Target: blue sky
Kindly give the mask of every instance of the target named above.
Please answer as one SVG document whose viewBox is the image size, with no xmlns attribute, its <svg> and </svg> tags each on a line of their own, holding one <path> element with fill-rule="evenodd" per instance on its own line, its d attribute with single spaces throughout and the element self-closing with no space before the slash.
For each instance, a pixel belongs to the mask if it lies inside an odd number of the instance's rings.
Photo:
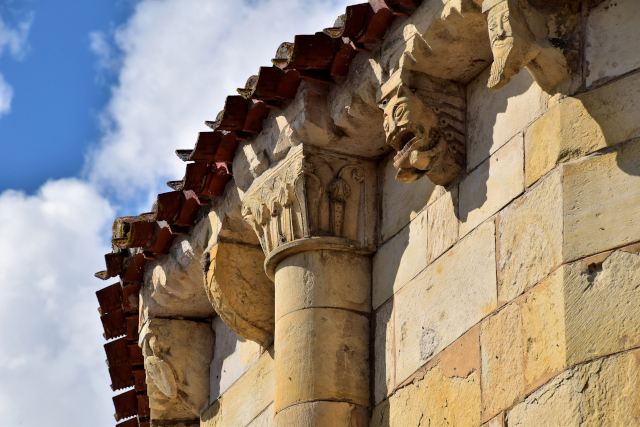
<svg viewBox="0 0 640 427">
<path fill-rule="evenodd" d="M 92 277 L 95 272 L 104 269 L 104 254 L 110 250 L 110 230 L 115 217 L 148 211 L 158 192 L 167 192 L 166 181 L 183 177 L 184 165 L 174 154 L 174 149 L 193 147 L 198 132 L 208 130 L 202 122 L 216 118 L 226 98 L 269 61 L 282 41 L 293 41 L 294 34 L 310 34 L 332 25 L 351 0 L 0 0 L 0 145 L 2 152 L 0 171 L 0 426 L 114 426 L 113 409 L 95 291 L 109 284 Z"/>
</svg>

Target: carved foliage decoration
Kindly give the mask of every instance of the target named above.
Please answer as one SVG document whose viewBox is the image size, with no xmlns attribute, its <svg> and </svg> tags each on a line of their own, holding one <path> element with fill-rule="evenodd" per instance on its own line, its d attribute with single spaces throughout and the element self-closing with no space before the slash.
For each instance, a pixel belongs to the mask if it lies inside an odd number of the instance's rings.
<svg viewBox="0 0 640 427">
<path fill-rule="evenodd" d="M 371 248 L 374 242 L 373 233 L 375 222 L 375 181 L 373 167 L 368 162 L 307 147 L 300 147 L 299 152 L 281 164 L 254 188 L 249 191 L 243 203 L 243 217 L 254 230 L 259 238 L 265 255 L 287 242 L 310 237 L 331 236 L 344 238 L 363 248 Z M 365 180 L 368 173 L 370 178 Z"/>
<path fill-rule="evenodd" d="M 204 323 L 182 320 L 152 319 L 144 325 L 140 333 L 139 344 L 142 349 L 146 374 L 147 392 L 149 397 L 152 420 L 176 420 L 197 419 L 201 410 L 208 400 L 209 382 L 209 367 L 213 357 L 214 337 L 213 331 L 209 322 Z"/>
<path fill-rule="evenodd" d="M 405 182 L 411 182 L 425 175 L 435 184 L 447 185 L 464 169 L 466 154 L 466 101 L 464 88 L 457 84 L 418 72 L 405 69 L 395 72 L 379 91 L 379 107 L 384 110 L 384 128 L 388 144 L 398 152 L 394 158 L 394 166 L 398 171 L 396 179 Z"/>
</svg>

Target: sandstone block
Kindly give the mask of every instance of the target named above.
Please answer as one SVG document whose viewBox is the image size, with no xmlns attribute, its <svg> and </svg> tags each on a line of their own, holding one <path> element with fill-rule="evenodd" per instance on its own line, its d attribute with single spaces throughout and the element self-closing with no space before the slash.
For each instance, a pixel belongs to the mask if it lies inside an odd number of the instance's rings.
<svg viewBox="0 0 640 427">
<path fill-rule="evenodd" d="M 458 213 L 458 188 L 454 187 L 451 191 L 447 192 L 427 208 L 428 232 L 428 261 L 431 263 L 452 246 L 454 245 L 458 238 L 458 230 L 459 226 Z"/>
<path fill-rule="evenodd" d="M 368 407 L 369 401 L 369 321 L 367 317 L 347 310 L 323 308 L 312 308 L 297 311 L 280 318 L 276 323 L 275 346 L 276 372 L 275 407 L 276 412 L 296 404 L 318 400 L 340 400 Z"/>
<path fill-rule="evenodd" d="M 567 370 L 527 397 L 523 402 L 516 405 L 507 415 L 507 422 L 509 427 L 561 426 L 565 427 L 598 426 L 634 426 L 640 424 L 640 407 L 639 403 L 640 389 L 640 351 L 636 350 L 596 361 Z"/>
<path fill-rule="evenodd" d="M 505 421 L 504 412 L 501 412 L 500 414 L 489 421 L 487 423 L 483 424 L 483 427 L 505 427 Z"/>
<path fill-rule="evenodd" d="M 202 412 L 201 419 L 201 425 L 205 427 L 245 427 L 273 403 L 274 387 L 273 374 L 274 368 L 273 353 L 266 352 L 257 363 L 253 366 L 215 402 Z"/>
<path fill-rule="evenodd" d="M 637 119 L 640 114 L 640 75 L 634 75 L 575 97 L 567 98 L 551 109 L 528 128 L 525 135 L 526 169 L 526 185 L 530 186 L 558 164 L 579 158 L 593 152 L 640 136 L 640 124 Z"/>
<path fill-rule="evenodd" d="M 607 0 L 591 11 L 587 20 L 586 43 L 586 58 L 588 66 L 588 72 L 586 82 L 588 86 L 595 85 L 634 70 L 640 68 L 640 54 L 637 48 L 637 42 L 640 38 L 640 28 L 637 24 L 637 18 L 640 14 L 640 3 L 634 0 Z"/>
<path fill-rule="evenodd" d="M 371 312 L 371 262 L 370 258 L 343 251 L 319 250 L 301 252 L 289 256 L 280 262 L 276 270 L 276 283 L 275 298 L 277 302 L 275 310 L 276 320 L 287 314 L 300 309 L 316 307 L 332 307 L 348 309 L 364 313 Z"/>
<path fill-rule="evenodd" d="M 379 308 L 375 314 L 374 321 L 374 401 L 374 405 L 380 402 L 390 394 L 395 386 L 395 370 L 394 327 L 393 300 L 389 300 Z"/>
<path fill-rule="evenodd" d="M 428 217 L 427 210 L 423 210 L 419 215 L 398 233 L 381 246 L 373 258 L 373 308 L 376 309 L 404 286 L 427 266 L 428 238 Z"/>
<path fill-rule="evenodd" d="M 524 378 L 523 355 L 522 319 L 520 308 L 517 304 L 510 304 L 502 310 L 482 323 L 481 330 L 482 396 L 483 421 L 487 421 L 497 415 L 500 411 L 508 408 L 524 396 Z"/>
<path fill-rule="evenodd" d="M 523 170 L 524 158 L 523 137 L 519 134 L 503 147 L 486 160 L 462 180 L 459 187 L 460 211 L 460 236 L 464 236 L 524 191 L 524 174 Z"/>
<path fill-rule="evenodd" d="M 481 412 L 480 381 L 478 371 L 473 371 L 460 376 L 449 376 L 445 374 L 439 364 L 425 373 L 423 379 L 417 379 L 409 385 L 399 390 L 387 400 L 375 407 L 372 414 L 371 427 L 413 427 L 423 425 L 434 427 L 457 426 L 476 427 L 480 425 Z"/>
<path fill-rule="evenodd" d="M 562 262 L 562 174 L 555 173 L 505 208 L 498 216 L 497 224 L 499 293 L 498 298 L 499 302 L 511 301 L 536 284 Z"/>
<path fill-rule="evenodd" d="M 393 165 L 393 156 L 390 156 L 384 163 L 384 173 L 382 187 L 382 198 L 381 243 L 386 241 L 408 224 L 422 209 L 435 200 L 444 193 L 444 189 L 432 183 L 431 181 L 424 177 L 411 183 L 405 183 L 395 179 L 397 171 Z"/>
<path fill-rule="evenodd" d="M 209 402 L 212 403 L 245 373 L 254 364 L 259 360 L 261 353 L 261 346 L 255 342 L 247 340 L 239 336 L 224 323 L 217 315 L 212 322 L 212 327 L 216 337 L 213 355 L 213 359 L 210 366 L 210 383 Z"/>
<path fill-rule="evenodd" d="M 286 409 L 277 414 L 275 420 L 275 426 L 318 427 L 368 427 L 369 416 L 367 408 L 343 402 L 328 402 L 314 402 L 297 405 Z"/>
<path fill-rule="evenodd" d="M 623 251 L 615 251 L 603 261 L 596 260 L 573 263 L 565 268 L 565 294 L 567 363 L 571 365 L 595 358 L 640 346 L 640 332 L 638 328 L 640 324 L 640 255 Z"/>
<path fill-rule="evenodd" d="M 635 140 L 615 152 L 609 153 L 564 166 L 564 260 L 568 261 L 640 241 L 640 218 L 637 213 L 640 202 L 640 140 Z"/>
<path fill-rule="evenodd" d="M 498 91 L 493 90 L 487 87 L 490 71 L 490 66 L 467 87 L 468 111 L 467 170 L 472 170 L 504 145 L 525 128 L 545 111 L 547 96 L 535 82 L 529 73 L 523 70 L 512 79 L 509 84 Z"/>
<path fill-rule="evenodd" d="M 523 297 L 517 301 L 521 308 L 522 325 L 524 340 L 524 374 L 526 392 L 533 390 L 551 378 L 566 367 L 565 323 L 563 270 L 559 269 Z"/>
<path fill-rule="evenodd" d="M 396 381 L 401 382 L 476 324 L 496 308 L 495 226 L 493 222 L 487 222 L 448 251 L 402 289 L 395 297 L 395 329 Z"/>
<path fill-rule="evenodd" d="M 269 407 L 254 419 L 247 427 L 270 427 L 274 426 L 274 412 L 273 403 Z"/>
</svg>

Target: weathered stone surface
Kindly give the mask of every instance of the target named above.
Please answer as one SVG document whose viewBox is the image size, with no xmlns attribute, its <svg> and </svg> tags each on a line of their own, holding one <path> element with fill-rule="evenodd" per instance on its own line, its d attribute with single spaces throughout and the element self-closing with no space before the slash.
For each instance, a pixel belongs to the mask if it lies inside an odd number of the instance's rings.
<svg viewBox="0 0 640 427">
<path fill-rule="evenodd" d="M 402 289 L 395 297 L 395 326 L 396 382 L 401 382 L 476 324 L 496 307 L 495 227 L 493 222 L 487 222 L 448 251 Z"/>
<path fill-rule="evenodd" d="M 568 261 L 632 243 L 640 240 L 640 218 L 637 213 L 640 202 L 640 140 L 635 140 L 615 152 L 587 159 L 581 162 L 564 166 L 564 260 Z"/>
<path fill-rule="evenodd" d="M 280 380 L 275 382 L 275 408 L 276 412 L 296 404 L 318 400 L 343 401 L 365 406 L 369 405 L 369 321 L 367 317 L 346 310 L 325 308 L 312 308 L 297 311 L 280 318 L 276 323 L 275 348 L 276 365 L 275 376 Z"/>
<path fill-rule="evenodd" d="M 462 180 L 459 187 L 460 211 L 460 236 L 464 236 L 524 191 L 524 151 L 522 134 L 518 134 L 512 140 L 486 160 L 481 165 Z"/>
<path fill-rule="evenodd" d="M 483 427 L 505 427 L 505 419 L 504 412 L 501 412 L 500 414 L 489 421 L 487 423 L 483 424 Z"/>
<path fill-rule="evenodd" d="M 577 262 L 565 267 L 565 296 L 567 363 L 571 365 L 613 353 L 640 346 L 640 333 L 638 327 L 640 323 L 640 255 L 623 251 L 615 251 L 602 262 L 592 263 L 588 260 Z"/>
<path fill-rule="evenodd" d="M 245 427 L 272 404 L 273 400 L 274 386 L 273 377 L 274 365 L 272 352 L 264 353 L 259 361 L 253 366 L 215 402 L 202 412 L 200 424 L 204 427 Z"/>
<path fill-rule="evenodd" d="M 522 319 L 519 306 L 511 303 L 502 310 L 482 323 L 481 328 L 482 391 L 483 421 L 488 421 L 501 411 L 508 408 L 524 396 L 523 338 L 522 333 Z"/>
<path fill-rule="evenodd" d="M 273 404 L 272 404 L 253 420 L 247 427 L 274 427 L 274 413 Z"/>
<path fill-rule="evenodd" d="M 434 201 L 444 193 L 444 189 L 434 184 L 429 180 L 425 178 L 420 179 L 411 183 L 404 183 L 395 179 L 395 176 L 397 172 L 393 165 L 393 156 L 390 156 L 385 162 L 382 189 L 381 243 L 385 242 L 409 223 L 425 207 Z"/>
<path fill-rule="evenodd" d="M 373 258 L 373 308 L 376 309 L 411 280 L 427 266 L 429 242 L 428 235 L 428 217 L 427 210 L 423 210 L 419 215 L 398 233 L 380 247 Z"/>
<path fill-rule="evenodd" d="M 468 114 L 467 170 L 472 170 L 514 137 L 519 132 L 523 130 L 546 110 L 546 102 L 547 96 L 534 81 L 529 72 L 522 72 L 515 76 L 510 83 L 499 91 L 490 90 L 487 86 L 490 70 L 486 70 L 467 87 Z"/>
<path fill-rule="evenodd" d="M 583 94 L 565 99 L 546 113 L 528 128 L 525 134 L 526 172 L 526 183 L 528 187 L 560 163 L 576 159 L 593 152 L 640 136 L 640 124 L 637 119 L 640 114 L 640 75 L 633 75 Z"/>
<path fill-rule="evenodd" d="M 208 403 L 209 385 L 209 367 L 213 356 L 214 344 L 214 334 L 209 324 L 183 320 L 151 319 L 141 329 L 139 341 L 145 361 L 146 380 L 150 402 L 151 416 L 154 420 L 180 420 L 197 418 L 204 406 Z"/>
<path fill-rule="evenodd" d="M 427 240 L 428 244 L 428 261 L 431 263 L 457 242 L 458 236 L 459 221 L 458 218 L 458 187 L 454 187 L 437 200 L 427 208 L 428 234 Z"/>
<path fill-rule="evenodd" d="M 516 302 L 521 306 L 522 325 L 524 340 L 524 373 L 525 387 L 527 392 L 534 390 L 566 367 L 565 323 L 563 269 L 557 270 L 541 283 Z"/>
<path fill-rule="evenodd" d="M 640 389 L 640 351 L 635 351 L 613 356 L 576 367 L 562 373 L 518 404 L 507 414 L 508 427 L 561 426 L 565 427 L 598 426 L 634 426 L 640 424 L 640 407 L 639 403 Z"/>
<path fill-rule="evenodd" d="M 640 55 L 637 48 L 637 42 L 640 38 L 640 28 L 637 24 L 637 18 L 640 14 L 640 4 L 634 0 L 607 0 L 591 11 L 587 20 L 586 37 L 586 58 L 588 66 L 588 74 L 586 80 L 588 86 L 595 85 L 634 70 L 640 68 Z"/>
<path fill-rule="evenodd" d="M 511 301 L 536 284 L 562 262 L 562 175 L 558 172 L 550 176 L 504 209 L 497 217 L 498 254 L 499 302 Z"/>
<path fill-rule="evenodd" d="M 371 427 L 405 427 L 428 426 L 436 427 L 455 426 L 463 426 L 476 427 L 480 425 L 481 411 L 480 380 L 478 371 L 466 372 L 462 375 L 449 375 L 443 371 L 441 363 L 426 372 L 422 379 L 417 379 L 412 383 L 399 390 L 387 400 L 375 407 L 372 416 Z"/>
<path fill-rule="evenodd" d="M 231 329 L 244 338 L 263 344 L 267 343 L 271 339 L 274 329 L 274 285 L 264 272 L 264 254 L 259 247 L 240 244 L 222 242 L 215 245 L 207 251 L 204 268 L 207 273 L 204 289 L 209 300 L 218 313 L 220 317 Z"/>
<path fill-rule="evenodd" d="M 317 250 L 301 252 L 291 255 L 280 262 L 276 270 L 276 320 L 287 314 L 297 310 L 315 307 L 330 307 L 341 308 L 366 313 L 371 312 L 371 261 L 369 257 L 358 256 L 346 251 Z"/>
<path fill-rule="evenodd" d="M 200 221 L 190 236 L 177 236 L 174 240 L 169 253 L 165 255 L 159 255 L 157 260 L 147 262 L 145 267 L 144 284 L 141 290 L 141 323 L 155 317 L 169 317 L 182 316 L 194 318 L 207 318 L 212 316 L 215 312 L 208 301 L 202 284 L 204 275 L 200 263 L 201 256 L 207 243 L 207 238 L 210 231 L 208 221 Z"/>
<path fill-rule="evenodd" d="M 318 402 L 305 403 L 288 408 L 278 413 L 275 419 L 275 426 L 318 427 L 369 427 L 369 418 L 367 408 L 343 402 L 333 402 L 322 401 Z"/>
<path fill-rule="evenodd" d="M 390 300 L 381 306 L 375 314 L 374 321 L 374 376 L 373 380 L 375 405 L 379 403 L 391 393 L 395 386 L 395 356 L 393 300 Z"/>
<path fill-rule="evenodd" d="M 213 358 L 210 368 L 210 385 L 209 402 L 212 403 L 248 370 L 259 358 L 261 354 L 261 348 L 259 344 L 242 338 L 229 328 L 217 315 L 212 322 L 212 327 L 216 336 Z"/>
</svg>

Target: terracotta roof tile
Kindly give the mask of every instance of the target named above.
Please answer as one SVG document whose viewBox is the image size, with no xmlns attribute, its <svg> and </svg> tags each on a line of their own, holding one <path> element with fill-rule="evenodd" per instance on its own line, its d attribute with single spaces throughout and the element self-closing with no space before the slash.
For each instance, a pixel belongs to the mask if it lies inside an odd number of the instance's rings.
<svg viewBox="0 0 640 427">
<path fill-rule="evenodd" d="M 116 421 L 124 420 L 124 419 L 138 415 L 138 399 L 135 390 L 131 390 L 116 396 L 112 398 L 114 406 L 116 412 L 114 414 Z"/>
</svg>

